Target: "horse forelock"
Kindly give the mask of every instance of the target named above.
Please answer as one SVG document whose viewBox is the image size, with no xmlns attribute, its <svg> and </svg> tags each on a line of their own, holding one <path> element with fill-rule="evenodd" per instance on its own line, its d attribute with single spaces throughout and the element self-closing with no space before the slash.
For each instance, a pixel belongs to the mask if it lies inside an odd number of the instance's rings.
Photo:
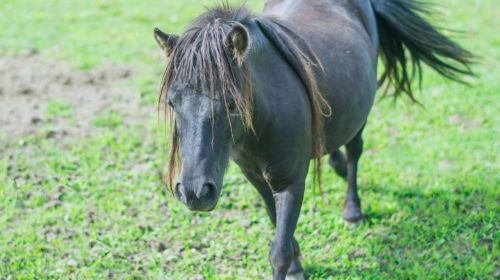
<svg viewBox="0 0 500 280">
<path fill-rule="evenodd" d="M 173 83 L 190 86 L 195 89 L 191 93 L 209 94 L 212 101 L 212 126 L 214 119 L 214 106 L 213 101 L 217 98 L 222 99 L 229 124 L 232 134 L 232 127 L 230 115 L 229 103 L 233 102 L 242 119 L 244 126 L 247 130 L 253 131 L 252 116 L 252 93 L 249 75 L 246 63 L 239 65 L 232 62 L 233 56 L 224 42 L 225 37 L 231 30 L 234 23 L 242 23 L 251 16 L 250 12 L 243 6 L 232 8 L 226 3 L 205 12 L 193 22 L 181 36 L 172 52 L 166 69 L 164 73 L 161 87 L 160 102 L 166 96 Z M 173 178 L 180 165 L 178 154 L 179 144 L 178 135 L 175 126 L 175 122 L 171 109 L 167 107 L 167 115 L 170 119 L 172 135 L 167 175 L 167 182 L 171 193 Z"/>
</svg>

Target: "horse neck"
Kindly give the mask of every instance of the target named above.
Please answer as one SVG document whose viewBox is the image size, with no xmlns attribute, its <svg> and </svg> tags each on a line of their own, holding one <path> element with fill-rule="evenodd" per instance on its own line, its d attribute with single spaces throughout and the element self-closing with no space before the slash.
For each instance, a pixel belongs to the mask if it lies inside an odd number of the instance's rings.
<svg viewBox="0 0 500 280">
<path fill-rule="evenodd" d="M 282 124 L 290 122 L 290 113 L 293 112 L 299 117 L 304 116 L 310 116 L 310 105 L 305 88 L 301 80 L 279 52 L 267 39 L 259 30 L 254 30 L 250 27 L 253 37 L 253 42 L 254 46 L 246 58 L 253 90 L 253 122 L 257 138 L 262 139 L 263 135 L 272 135 L 276 132 L 268 130 L 277 128 Z M 249 133 L 248 138 L 256 137 Z"/>
</svg>

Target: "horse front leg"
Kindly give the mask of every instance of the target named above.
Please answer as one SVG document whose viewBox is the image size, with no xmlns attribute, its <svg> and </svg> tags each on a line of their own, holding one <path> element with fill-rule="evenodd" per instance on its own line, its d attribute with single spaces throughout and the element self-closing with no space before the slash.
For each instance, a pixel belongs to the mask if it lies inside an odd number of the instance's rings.
<svg viewBox="0 0 500 280">
<path fill-rule="evenodd" d="M 252 184 L 257 190 L 263 199 L 266 207 L 267 213 L 274 227 L 276 227 L 276 206 L 275 201 L 272 190 L 268 183 L 267 183 L 262 176 L 258 176 L 254 175 L 258 172 L 250 172 L 242 169 L 243 173 Z M 294 237 L 292 239 L 292 249 L 293 259 L 288 269 L 286 279 L 295 280 L 300 280 L 304 279 L 304 272 L 300 260 L 300 249 L 298 243 Z"/>
<path fill-rule="evenodd" d="M 296 279 L 303 279 L 303 272 L 286 275 L 295 257 L 299 257 L 294 255 L 294 247 L 297 246 L 296 251 L 298 253 L 298 245 L 294 241 L 293 237 L 296 225 L 299 217 L 304 191 L 304 180 L 290 185 L 282 191 L 274 193 L 274 197 L 276 209 L 276 229 L 275 236 L 271 245 L 269 257 L 273 270 L 273 280 Z"/>
</svg>

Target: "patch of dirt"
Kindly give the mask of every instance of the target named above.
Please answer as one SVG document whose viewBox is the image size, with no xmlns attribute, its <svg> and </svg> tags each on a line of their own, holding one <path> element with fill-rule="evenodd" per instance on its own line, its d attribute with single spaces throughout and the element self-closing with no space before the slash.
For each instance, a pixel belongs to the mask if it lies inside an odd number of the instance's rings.
<svg viewBox="0 0 500 280">
<path fill-rule="evenodd" d="M 79 71 L 72 69 L 68 63 L 60 62 L 46 62 L 34 50 L 18 56 L 0 58 L 0 141 L 12 142 L 23 136 L 39 133 L 42 127 L 50 127 L 49 131 L 43 131 L 48 138 L 71 139 L 88 136 L 97 128 L 93 124 L 96 117 L 103 113 L 115 111 L 119 114 L 124 125 L 145 119 L 145 110 L 140 105 L 140 96 L 127 87 L 125 82 L 133 73 L 132 69 L 114 65 L 109 65 L 86 71 Z M 50 113 L 49 107 L 51 103 L 55 103 L 55 112 Z"/>
</svg>

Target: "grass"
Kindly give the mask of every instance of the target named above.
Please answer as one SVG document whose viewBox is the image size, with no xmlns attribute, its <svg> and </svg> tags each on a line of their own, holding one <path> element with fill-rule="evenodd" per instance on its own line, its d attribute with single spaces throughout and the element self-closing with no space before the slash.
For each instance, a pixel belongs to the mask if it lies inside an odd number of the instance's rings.
<svg viewBox="0 0 500 280">
<path fill-rule="evenodd" d="M 94 124 L 100 128 L 94 136 L 67 144 L 61 144 L 37 135 L 20 139 L 9 146 L 0 159 L 0 279 L 236 279 L 269 279 L 271 271 L 266 257 L 273 232 L 257 193 L 232 164 L 227 172 L 220 204 L 213 213 L 192 213 L 166 193 L 160 178 L 165 162 L 166 144 L 161 127 L 156 124 L 155 96 L 163 65 L 155 59 L 156 49 L 152 35 L 153 26 L 178 32 L 211 1 L 94 1 L 12 1 L 0 0 L 0 54 L 8 55 L 35 47 L 48 59 L 70 60 L 76 68 L 91 68 L 107 62 L 131 65 L 140 70 L 131 83 L 144 105 L 151 107 L 151 120 L 139 125 L 125 125 L 114 111 L 96 117 Z M 360 194 L 368 222 L 356 227 L 345 226 L 340 216 L 346 185 L 324 166 L 324 197 L 318 196 L 309 181 L 296 236 L 301 246 L 307 275 L 312 279 L 491 279 L 500 277 L 499 222 L 500 181 L 499 142 L 500 43 L 495 24 L 498 6 L 495 0 L 472 1 L 446 0 L 438 3 L 447 22 L 444 26 L 467 31 L 457 39 L 467 48 L 482 56 L 482 62 L 474 68 L 479 75 L 469 87 L 449 82 L 428 71 L 420 97 L 425 109 L 384 99 L 376 103 L 365 132 L 365 149 L 360 168 Z M 72 109 L 56 100 L 49 104 L 46 114 L 54 118 L 70 115 Z M 254 10 L 262 7 L 260 1 L 249 1 Z"/>
<path fill-rule="evenodd" d="M 95 118 L 93 124 L 97 127 L 103 127 L 114 128 L 119 126 L 122 124 L 122 120 L 120 114 L 116 111 L 112 110 L 104 113 Z"/>
<path fill-rule="evenodd" d="M 64 102 L 56 100 L 49 102 L 45 111 L 45 115 L 48 119 L 49 118 L 68 117 L 72 115 L 72 107 Z"/>
</svg>

